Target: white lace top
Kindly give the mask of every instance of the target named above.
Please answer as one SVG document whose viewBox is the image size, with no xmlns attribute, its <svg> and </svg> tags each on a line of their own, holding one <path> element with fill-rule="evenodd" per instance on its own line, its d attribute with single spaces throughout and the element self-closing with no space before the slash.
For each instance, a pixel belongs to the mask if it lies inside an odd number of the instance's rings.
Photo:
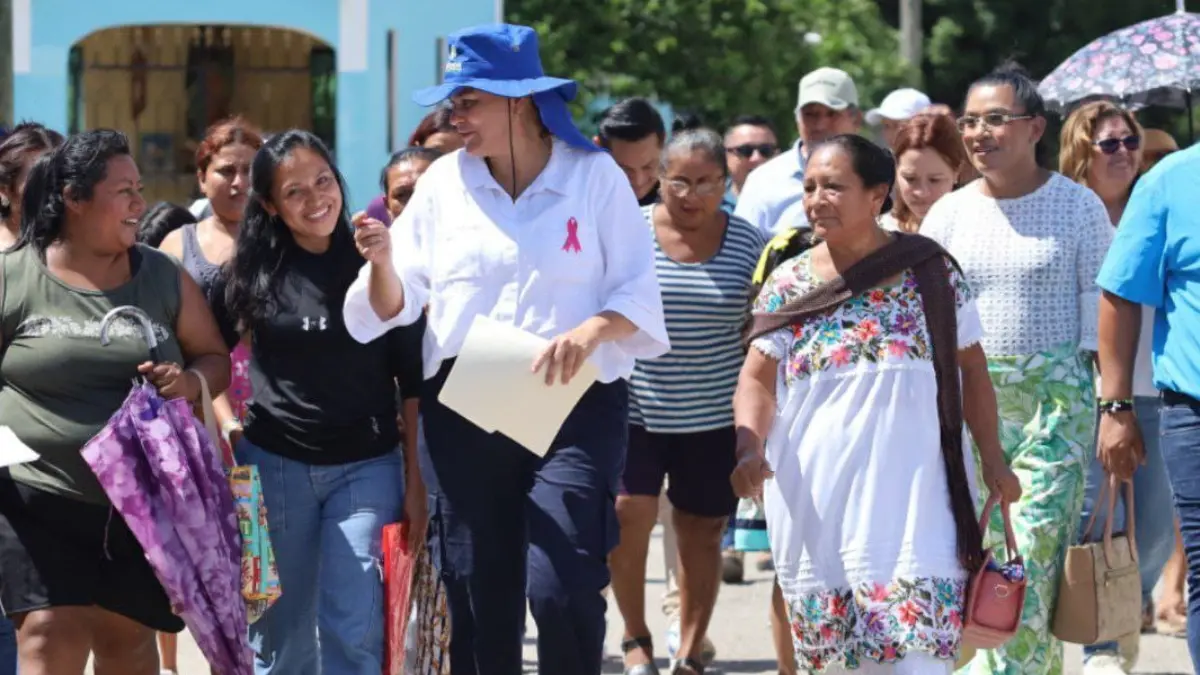
<svg viewBox="0 0 1200 675">
<path fill-rule="evenodd" d="M 923 220 L 921 233 L 941 243 L 959 262 L 977 296 L 977 303 L 984 330 L 983 347 L 990 356 L 1017 356 L 1043 352 L 1064 344 L 1076 344 L 1080 350 L 1096 351 L 1099 290 L 1095 281 L 1114 232 L 1103 203 L 1091 190 L 1056 173 L 1042 187 L 1025 197 L 999 200 L 983 195 L 978 180 L 937 201 Z"/>
</svg>

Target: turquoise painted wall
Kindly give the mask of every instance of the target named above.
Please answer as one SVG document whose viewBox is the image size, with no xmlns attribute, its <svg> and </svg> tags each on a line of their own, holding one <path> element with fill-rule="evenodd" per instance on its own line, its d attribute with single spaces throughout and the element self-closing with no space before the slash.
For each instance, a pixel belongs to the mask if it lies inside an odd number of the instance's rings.
<svg viewBox="0 0 1200 675">
<path fill-rule="evenodd" d="M 437 38 L 467 26 L 496 21 L 500 5 L 494 0 L 455 0 L 436 4 L 422 0 L 118 0 L 106 2 L 87 0 L 14 0 L 14 111 L 16 120 L 32 119 L 65 132 L 67 125 L 68 52 L 74 43 L 93 32 L 114 26 L 169 23 L 244 24 L 290 28 L 316 36 L 338 50 L 337 159 L 350 187 L 352 207 L 361 208 L 378 193 L 377 175 L 388 154 L 387 127 L 386 35 L 389 29 L 396 30 L 395 83 L 395 143 L 401 146 L 426 112 L 411 102 L 412 91 L 437 83 Z"/>
</svg>

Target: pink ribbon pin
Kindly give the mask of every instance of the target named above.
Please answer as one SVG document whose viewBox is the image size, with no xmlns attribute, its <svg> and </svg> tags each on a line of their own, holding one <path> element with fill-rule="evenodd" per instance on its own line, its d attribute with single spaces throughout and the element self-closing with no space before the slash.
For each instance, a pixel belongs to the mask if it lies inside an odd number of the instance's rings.
<svg viewBox="0 0 1200 675">
<path fill-rule="evenodd" d="M 581 252 L 581 245 L 578 236 L 578 221 L 572 216 L 567 222 L 567 238 L 562 248 L 563 251 L 571 251 L 577 253 Z"/>
</svg>

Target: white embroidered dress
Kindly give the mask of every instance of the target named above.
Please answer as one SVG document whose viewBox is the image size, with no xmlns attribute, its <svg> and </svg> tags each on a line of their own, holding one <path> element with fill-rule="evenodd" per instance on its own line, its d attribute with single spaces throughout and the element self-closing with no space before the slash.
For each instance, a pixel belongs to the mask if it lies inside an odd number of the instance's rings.
<svg viewBox="0 0 1200 675">
<path fill-rule="evenodd" d="M 959 650 L 964 573 L 957 558 L 955 528 L 946 484 L 936 404 L 937 388 L 926 321 L 913 274 L 907 271 L 898 283 L 867 292 L 822 315 L 755 340 L 753 347 L 779 362 L 776 417 L 766 442 L 766 457 L 776 476 L 763 490 L 774 563 L 789 609 L 800 671 L 823 672 L 904 662 L 904 668 L 883 668 L 883 672 L 944 673 Z M 821 282 L 812 272 L 810 251 L 777 267 L 765 284 L 754 309 L 772 311 Z M 956 298 L 959 348 L 978 342 L 983 334 L 972 293 L 963 277 L 952 267 L 949 272 Z"/>
</svg>

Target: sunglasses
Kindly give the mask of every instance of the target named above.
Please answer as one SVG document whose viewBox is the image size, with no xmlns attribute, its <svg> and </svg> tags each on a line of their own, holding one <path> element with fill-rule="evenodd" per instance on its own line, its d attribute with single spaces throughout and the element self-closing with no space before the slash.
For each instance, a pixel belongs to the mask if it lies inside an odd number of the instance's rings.
<svg viewBox="0 0 1200 675">
<path fill-rule="evenodd" d="M 976 129 L 981 124 L 989 128 L 998 128 L 1006 125 L 1014 121 L 1032 119 L 1036 116 L 1025 114 L 1015 114 L 996 112 L 993 112 L 982 115 L 976 116 L 964 116 L 955 121 L 960 132 Z"/>
<path fill-rule="evenodd" d="M 733 147 L 726 148 L 727 152 L 731 152 L 744 159 L 750 159 L 756 151 L 764 158 L 771 158 L 777 153 L 778 149 L 774 144 L 765 143 L 763 144 L 745 144 Z"/>
<path fill-rule="evenodd" d="M 1104 154 L 1109 155 L 1115 154 L 1123 146 L 1128 152 L 1133 152 L 1139 149 L 1141 140 L 1140 136 L 1136 135 L 1130 135 L 1123 138 L 1110 138 L 1101 140 L 1094 143 Z"/>
</svg>

